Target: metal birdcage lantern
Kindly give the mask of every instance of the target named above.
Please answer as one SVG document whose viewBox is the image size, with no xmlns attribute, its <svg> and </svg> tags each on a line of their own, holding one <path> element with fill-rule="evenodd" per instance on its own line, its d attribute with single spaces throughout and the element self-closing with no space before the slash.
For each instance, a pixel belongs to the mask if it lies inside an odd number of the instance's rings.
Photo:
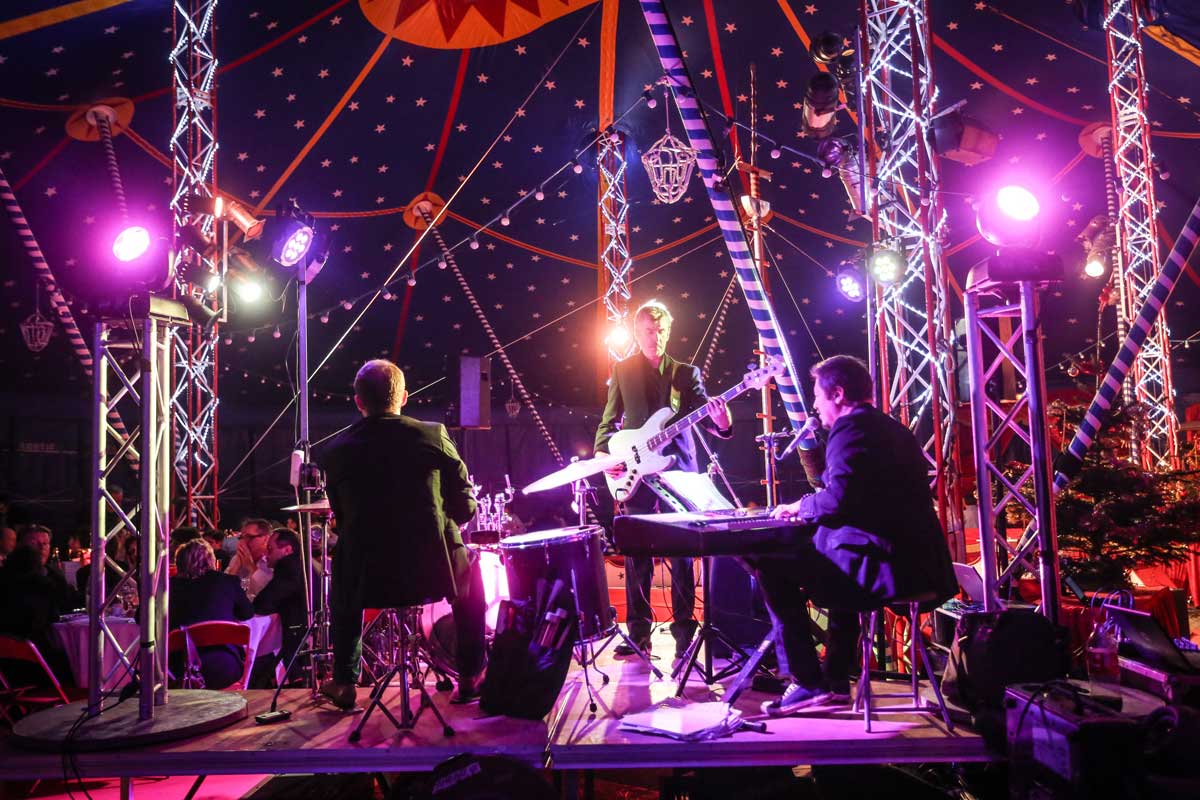
<svg viewBox="0 0 1200 800">
<path fill-rule="evenodd" d="M 29 350 L 36 353 L 42 351 L 48 344 L 54 332 L 54 323 L 35 309 L 34 313 L 21 322 L 19 326 L 25 343 Z"/>
<path fill-rule="evenodd" d="M 653 144 L 643 155 L 641 160 L 648 174 L 651 186 L 657 198 L 663 203 L 671 204 L 680 200 L 685 194 L 696 164 L 696 154 L 694 150 L 672 134 L 668 130 L 666 134 Z"/>
</svg>

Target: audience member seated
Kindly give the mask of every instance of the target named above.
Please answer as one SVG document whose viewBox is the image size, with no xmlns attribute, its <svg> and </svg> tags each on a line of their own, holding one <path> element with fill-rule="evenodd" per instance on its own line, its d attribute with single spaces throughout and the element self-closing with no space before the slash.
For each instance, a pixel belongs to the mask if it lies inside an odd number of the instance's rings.
<svg viewBox="0 0 1200 800">
<path fill-rule="evenodd" d="M 71 610 L 70 606 L 62 607 L 62 590 L 46 575 L 40 552 L 25 544 L 20 544 L 8 557 L 0 574 L 0 632 L 15 637 L 30 640 L 38 649 L 61 683 L 68 686 L 74 683 L 67 658 L 52 634 L 51 626 L 62 614 Z M 11 684 L 15 682 L 40 684 L 46 681 L 32 681 L 37 671 L 27 672 L 28 665 L 4 664 L 4 671 Z"/>
<path fill-rule="evenodd" d="M 200 530 L 194 526 L 181 526 L 174 529 L 170 535 L 170 553 L 177 552 L 178 548 L 188 541 L 201 538 Z"/>
<path fill-rule="evenodd" d="M 184 543 L 175 554 L 177 573 L 170 581 L 169 600 L 169 623 L 173 629 L 205 621 L 239 621 L 253 616 L 253 608 L 236 576 L 216 571 L 216 561 L 211 547 L 204 539 L 195 539 Z M 231 646 L 200 647 L 201 671 L 207 689 L 222 689 L 242 678 L 243 656 L 239 648 Z M 186 661 L 185 653 L 172 654 L 170 668 L 177 681 L 182 679 Z"/>
<path fill-rule="evenodd" d="M 272 531 L 270 523 L 262 519 L 248 519 L 242 524 L 238 537 L 237 551 L 225 571 L 227 574 L 234 575 L 241 579 L 249 579 L 259 567 L 264 566 L 268 539 Z"/>
<path fill-rule="evenodd" d="M 18 544 L 32 548 L 37 553 L 40 564 L 40 574 L 48 579 L 56 594 L 57 607 L 64 613 L 82 606 L 83 598 L 74 588 L 69 585 L 62 571 L 49 563 L 51 552 L 51 530 L 43 525 L 30 524 L 22 527 L 18 535 Z"/>
<path fill-rule="evenodd" d="M 302 643 L 307 626 L 307 607 L 305 602 L 301 544 L 296 533 L 286 528 L 275 529 L 269 539 L 267 550 L 267 561 L 273 572 L 271 579 L 253 600 L 254 613 L 258 615 L 279 614 L 283 631 L 280 661 L 286 666 Z M 298 664 L 293 667 L 290 677 L 297 675 L 300 669 Z M 276 662 L 271 662 L 272 670 Z"/>
<path fill-rule="evenodd" d="M 138 556 L 140 545 L 139 539 L 128 536 L 122 543 L 120 551 L 115 558 L 105 563 L 105 594 L 111 594 L 121 579 L 122 573 L 130 575 L 130 579 L 135 586 L 138 579 Z M 76 588 L 86 603 L 90 602 L 90 591 L 89 584 L 92 565 L 88 563 L 80 567 L 76 575 Z"/>
<path fill-rule="evenodd" d="M 225 548 L 224 544 L 226 537 L 223 531 L 211 529 L 205 529 L 202 536 L 210 545 L 217 559 L 219 571 L 225 572 L 233 556 L 237 541 L 236 537 L 230 536 L 229 538 L 233 546 L 229 549 Z"/>
<path fill-rule="evenodd" d="M 0 527 L 0 566 L 2 566 L 7 558 L 17 546 L 17 535 L 15 529 L 8 527 Z"/>
</svg>

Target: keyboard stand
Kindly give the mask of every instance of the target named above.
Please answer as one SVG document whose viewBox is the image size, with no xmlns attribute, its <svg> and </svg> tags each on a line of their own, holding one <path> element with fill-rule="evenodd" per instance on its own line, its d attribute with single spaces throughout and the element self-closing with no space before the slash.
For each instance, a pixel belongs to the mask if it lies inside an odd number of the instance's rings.
<svg viewBox="0 0 1200 800">
<path fill-rule="evenodd" d="M 746 652 L 733 642 L 711 623 L 711 557 L 702 557 L 703 607 L 702 620 L 681 660 L 672 672 L 671 678 L 677 680 L 676 697 L 681 697 L 690 675 L 694 669 L 703 677 L 706 684 L 711 685 L 737 672 L 749 657 Z M 720 672 L 714 673 L 712 644 L 718 640 L 730 649 L 732 662 Z M 703 669 L 699 669 L 697 663 L 702 645 L 704 650 Z"/>
</svg>

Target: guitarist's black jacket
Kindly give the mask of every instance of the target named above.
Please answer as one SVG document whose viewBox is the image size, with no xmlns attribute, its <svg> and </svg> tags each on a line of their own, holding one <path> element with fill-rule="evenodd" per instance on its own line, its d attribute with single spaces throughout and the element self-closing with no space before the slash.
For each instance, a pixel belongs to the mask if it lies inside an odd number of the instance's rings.
<svg viewBox="0 0 1200 800">
<path fill-rule="evenodd" d="M 607 403 L 595 439 L 594 450 L 607 452 L 610 439 L 618 429 L 632 430 L 642 426 L 653 413 L 664 407 L 670 407 L 676 412 L 671 421 L 687 414 L 703 405 L 708 399 L 699 370 L 696 366 L 679 362 L 665 354 L 657 371 L 641 353 L 637 353 L 613 365 L 608 387 Z M 664 448 L 663 454 L 676 456 L 675 469 L 693 472 L 698 471 L 695 442 L 690 429 L 683 432 Z M 732 437 L 732 428 L 721 430 L 707 416 L 699 424 L 718 437 L 726 439 Z"/>
</svg>

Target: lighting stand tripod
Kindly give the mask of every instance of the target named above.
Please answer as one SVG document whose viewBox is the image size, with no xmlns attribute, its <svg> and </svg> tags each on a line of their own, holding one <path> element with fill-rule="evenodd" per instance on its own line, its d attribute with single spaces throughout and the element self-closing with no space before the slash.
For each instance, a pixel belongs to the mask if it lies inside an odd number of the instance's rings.
<svg viewBox="0 0 1200 800">
<path fill-rule="evenodd" d="M 632 640 L 616 621 L 615 608 L 610 607 L 610 616 L 613 621 L 611 628 L 606 632 L 590 637 L 584 636 L 584 614 L 579 604 L 576 571 L 571 569 L 571 582 L 578 636 L 573 655 L 583 671 L 589 702 L 589 708 L 592 713 L 597 711 L 590 671 L 594 671 L 602 677 L 602 686 L 608 686 L 610 677 L 596 666 L 596 660 L 618 636 L 641 659 L 659 680 L 664 676 L 652 663 L 648 654 Z M 596 492 L 585 477 L 572 483 L 573 505 L 578 514 L 580 527 L 587 526 L 587 499 Z"/>
</svg>

